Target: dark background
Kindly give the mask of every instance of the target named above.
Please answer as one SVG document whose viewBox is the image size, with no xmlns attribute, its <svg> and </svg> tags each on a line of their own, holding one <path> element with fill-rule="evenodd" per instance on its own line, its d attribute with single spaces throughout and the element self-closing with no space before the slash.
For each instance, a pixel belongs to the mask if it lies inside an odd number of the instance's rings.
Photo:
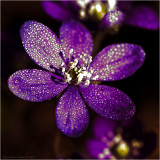
<svg viewBox="0 0 160 160">
<path fill-rule="evenodd" d="M 96 114 L 93 111 L 89 110 L 90 114 L 90 124 L 86 132 L 80 137 L 76 139 L 70 138 L 64 135 L 57 129 L 54 114 L 58 98 L 53 98 L 52 100 L 38 103 L 24 101 L 12 94 L 8 88 L 7 81 L 8 77 L 13 73 L 18 70 L 29 68 L 40 68 L 29 57 L 26 53 L 22 45 L 19 33 L 19 29 L 24 22 L 30 20 L 35 20 L 44 24 L 50 28 L 59 36 L 59 27 L 61 26 L 61 22 L 53 19 L 46 14 L 43 9 L 40 2 L 29 1 L 27 2 L 8 2 L 2 1 L 1 4 L 1 144 L 1 154 L 2 158 L 46 158 L 55 158 L 62 157 L 66 158 L 69 157 L 75 153 L 82 154 L 83 156 L 87 156 L 85 150 L 85 141 L 87 138 L 92 136 L 91 125 Z M 101 43 L 97 43 L 97 35 L 103 34 L 101 31 L 97 32 L 92 32 L 95 46 L 94 49 L 97 53 L 106 46 L 115 43 L 122 42 L 138 44 L 142 46 L 146 53 L 146 59 L 144 65 L 132 76 L 124 80 L 113 82 L 105 82 L 106 85 L 110 85 L 118 88 L 130 96 L 137 107 L 136 115 L 142 122 L 143 128 L 145 132 L 154 131 L 157 135 L 157 144 L 156 149 L 148 158 L 159 158 L 159 150 L 158 145 L 159 141 L 158 137 L 159 133 L 159 31 L 151 31 L 134 27 L 126 26 L 122 26 L 120 29 L 118 34 L 112 34 L 114 35 L 107 34 L 101 38 Z M 143 3 L 152 7 L 158 12 L 159 2 L 133 2 L 136 3 Z"/>
</svg>

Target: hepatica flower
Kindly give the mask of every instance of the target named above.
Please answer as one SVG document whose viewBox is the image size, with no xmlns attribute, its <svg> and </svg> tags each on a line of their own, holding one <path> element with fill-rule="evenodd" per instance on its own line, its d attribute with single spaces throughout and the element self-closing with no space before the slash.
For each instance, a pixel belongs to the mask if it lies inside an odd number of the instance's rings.
<svg viewBox="0 0 160 160">
<path fill-rule="evenodd" d="M 88 0 L 77 0 L 73 1 L 42 1 L 42 5 L 47 14 L 48 14 L 55 19 L 62 21 L 72 19 L 77 19 L 84 22 L 86 24 L 93 29 L 96 28 L 117 28 L 121 23 L 133 26 L 151 30 L 157 30 L 159 27 L 159 20 L 158 15 L 151 7 L 143 5 L 139 5 L 133 4 L 132 6 L 131 2 L 125 2 L 114 0 L 109 0 L 105 1 L 99 0 L 100 1 Z"/>
<path fill-rule="evenodd" d="M 65 134 L 72 137 L 76 137 L 82 134 L 87 127 L 89 120 L 88 111 L 86 107 L 86 104 L 101 116 L 112 119 L 127 119 L 133 116 L 135 112 L 135 106 L 129 97 L 121 91 L 115 88 L 103 85 L 94 84 L 94 81 L 110 81 L 123 79 L 135 73 L 140 68 L 144 61 L 145 55 L 144 50 L 138 45 L 123 43 L 125 44 L 114 44 L 107 47 L 100 51 L 93 61 L 91 55 L 93 47 L 92 37 L 86 28 L 74 20 L 63 23 L 60 29 L 60 39 L 58 39 L 55 33 L 41 23 L 34 21 L 28 21 L 23 24 L 20 30 L 20 33 L 23 45 L 26 51 L 31 58 L 36 63 L 47 70 L 29 69 L 20 70 L 11 75 L 8 80 L 8 84 L 11 91 L 17 96 L 28 101 L 39 102 L 50 99 L 58 95 L 63 91 L 65 91 L 60 98 L 55 111 L 56 117 L 56 122 L 59 129 Z"/>
<path fill-rule="evenodd" d="M 156 140 L 157 142 L 156 134 L 152 132 L 149 132 L 145 133 L 142 128 L 143 127 L 138 119 L 133 118 L 129 120 L 123 121 L 118 121 L 109 120 L 101 118 L 97 118 L 94 123 L 93 128 L 94 137 L 87 140 L 86 145 L 87 151 L 89 155 L 93 158 L 98 159 L 143 159 L 147 157 L 156 147 Z"/>
<path fill-rule="evenodd" d="M 138 2 L 134 4 L 131 4 L 134 2 L 126 1 L 128 2 L 121 1 L 116 4 L 115 8 L 105 14 L 103 18 L 100 23 L 99 27 L 102 28 L 110 27 L 122 24 L 128 25 L 145 29 L 152 30 L 157 30 L 159 27 L 159 18 L 157 13 L 150 7 L 146 5 L 139 5 Z M 112 2 L 116 0 L 108 0 Z"/>
</svg>

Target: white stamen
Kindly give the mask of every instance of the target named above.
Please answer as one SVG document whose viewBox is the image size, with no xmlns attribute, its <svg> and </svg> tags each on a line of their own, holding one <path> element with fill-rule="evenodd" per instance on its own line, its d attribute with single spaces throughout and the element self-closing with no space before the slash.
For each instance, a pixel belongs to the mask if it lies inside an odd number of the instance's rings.
<svg viewBox="0 0 160 160">
<path fill-rule="evenodd" d="M 90 79 L 92 75 L 93 74 L 89 73 L 87 74 L 87 78 L 89 78 Z"/>
<path fill-rule="evenodd" d="M 91 74 L 95 71 L 91 68 L 89 72 L 90 72 Z"/>
<path fill-rule="evenodd" d="M 77 66 L 76 68 L 75 66 L 74 71 L 77 72 L 78 70 Z"/>
<path fill-rule="evenodd" d="M 102 8 L 100 4 L 98 2 L 95 7 L 96 7 L 97 12 L 101 12 L 102 10 Z"/>
<path fill-rule="evenodd" d="M 73 53 L 73 49 L 70 49 L 69 54 L 72 54 Z"/>
<path fill-rule="evenodd" d="M 82 70 L 82 69 L 81 67 L 78 71 L 79 74 Z"/>
<path fill-rule="evenodd" d="M 71 54 L 73 53 L 73 49 L 70 49 L 69 52 L 69 62 L 71 59 Z"/>
<path fill-rule="evenodd" d="M 91 68 L 89 72 L 88 70 L 90 62 L 91 64 L 92 58 L 90 55 L 84 53 L 80 55 L 79 54 L 79 58 L 74 59 L 74 61 L 67 63 L 69 64 L 65 67 L 64 68 L 65 64 L 60 65 L 62 66 L 62 72 L 65 78 L 65 82 L 70 84 L 73 83 L 76 85 L 80 85 L 85 87 L 89 85 L 90 83 L 90 79 L 96 79 L 99 76 L 95 76 L 92 78 L 92 73 L 95 71 Z M 70 49 L 69 54 L 72 54 L 73 50 L 74 49 Z"/>
<path fill-rule="evenodd" d="M 104 148 L 103 152 L 105 156 L 106 155 L 109 155 L 110 153 L 109 149 L 108 148 Z"/>
<path fill-rule="evenodd" d="M 71 69 L 75 68 L 78 63 L 78 59 L 75 59 L 74 62 L 71 63 L 70 69 Z"/>
<path fill-rule="evenodd" d="M 67 83 L 71 83 L 69 82 L 73 79 L 72 78 L 70 75 L 70 73 L 69 75 L 66 71 L 64 74 L 66 78 L 65 80 Z"/>
<path fill-rule="evenodd" d="M 104 154 L 103 153 L 99 153 L 101 154 L 98 154 L 98 158 L 103 159 L 104 158 Z"/>
<path fill-rule="evenodd" d="M 85 10 L 80 10 L 80 14 L 81 18 L 85 18 L 86 15 Z"/>
<path fill-rule="evenodd" d="M 85 8 L 86 6 L 91 0 L 77 0 L 77 4 L 78 3 L 80 7 Z"/>
<path fill-rule="evenodd" d="M 90 55 L 89 60 L 90 64 L 92 61 L 92 57 Z"/>
<path fill-rule="evenodd" d="M 65 71 L 65 67 L 62 67 L 62 73 L 66 72 Z"/>
<path fill-rule="evenodd" d="M 61 64 L 61 66 L 62 68 L 65 64 L 63 61 Z"/>
<path fill-rule="evenodd" d="M 86 80 L 85 82 L 85 86 L 88 86 L 90 84 L 90 80 Z"/>
<path fill-rule="evenodd" d="M 81 72 L 80 75 L 79 73 L 77 77 L 78 79 L 77 85 L 78 84 L 82 81 L 83 77 L 83 74 Z"/>
<path fill-rule="evenodd" d="M 108 0 L 108 10 L 110 11 L 115 10 L 117 2 L 117 0 Z"/>
<path fill-rule="evenodd" d="M 94 77 L 92 77 L 92 80 L 97 80 L 99 76 L 97 75 Z"/>
</svg>

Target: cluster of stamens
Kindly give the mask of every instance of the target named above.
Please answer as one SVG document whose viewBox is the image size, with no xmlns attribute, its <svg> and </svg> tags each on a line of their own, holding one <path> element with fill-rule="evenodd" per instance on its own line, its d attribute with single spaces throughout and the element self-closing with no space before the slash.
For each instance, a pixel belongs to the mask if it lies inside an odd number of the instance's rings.
<svg viewBox="0 0 160 160">
<path fill-rule="evenodd" d="M 74 60 L 69 62 L 67 65 L 64 63 L 63 62 L 61 66 L 63 77 L 64 75 L 64 83 L 74 84 L 75 85 L 79 85 L 83 87 L 85 87 L 89 85 L 90 83 L 91 76 L 93 80 L 94 80 L 99 77 L 98 76 L 94 77 L 92 77 L 93 69 L 90 69 L 89 71 L 89 66 L 92 61 L 92 57 L 90 55 L 86 54 L 77 55 L 79 56 L 79 57 L 75 59 Z"/>
<path fill-rule="evenodd" d="M 93 1 L 91 0 L 76 0 L 77 3 L 81 9 L 80 10 L 79 15 L 80 13 L 80 18 L 82 19 L 86 19 L 90 17 L 91 18 L 94 20 L 99 20 L 97 21 L 101 20 L 106 13 L 112 11 L 116 9 L 117 1 L 118 0 L 108 0 L 104 1 L 100 0 L 96 1 L 98 0 Z"/>
<path fill-rule="evenodd" d="M 98 156 L 99 159 L 106 159 L 104 158 L 109 157 L 109 159 L 111 159 L 115 160 L 119 157 L 120 158 L 126 158 L 130 153 L 134 156 L 137 156 L 139 153 L 139 149 L 143 147 L 143 143 L 142 142 L 135 139 L 131 140 L 131 142 L 126 142 L 123 138 L 121 133 L 116 134 L 112 139 L 111 141 L 108 141 L 109 138 L 110 140 L 113 134 L 109 133 L 107 134 L 105 135 L 107 136 L 102 137 L 101 141 L 106 144 L 107 147 L 103 149 L 103 152 L 99 153 Z"/>
</svg>

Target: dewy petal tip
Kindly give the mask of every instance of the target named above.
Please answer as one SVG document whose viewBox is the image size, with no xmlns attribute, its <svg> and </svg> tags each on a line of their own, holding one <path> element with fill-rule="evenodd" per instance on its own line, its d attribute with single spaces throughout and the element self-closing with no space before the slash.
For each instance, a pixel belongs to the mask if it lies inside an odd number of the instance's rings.
<svg viewBox="0 0 160 160">
<path fill-rule="evenodd" d="M 90 56 L 93 50 L 93 43 L 92 36 L 88 30 L 81 24 L 76 21 L 72 20 L 69 21 L 65 22 L 64 22 L 61 27 L 60 30 L 60 40 L 63 50 L 64 54 L 65 52 L 65 57 L 63 58 L 68 59 L 70 57 L 74 56 L 74 58 L 78 58 L 79 56 L 77 55 L 85 54 L 89 54 Z M 72 49 L 72 53 L 71 51 Z"/>
<path fill-rule="evenodd" d="M 116 25 L 120 25 L 123 21 L 125 16 L 123 12 L 119 10 L 112 10 L 114 11 L 107 12 L 104 16 L 99 25 L 100 28 L 104 28 L 111 27 Z"/>
<path fill-rule="evenodd" d="M 34 21 L 26 21 L 22 26 L 20 30 L 20 33 L 23 45 L 25 49 L 28 54 L 37 64 L 46 69 L 52 71 L 55 69 L 50 67 L 51 65 L 58 69 L 63 61 L 60 56 L 59 54 L 61 50 L 60 47 L 59 39 L 57 38 L 56 34 L 52 32 L 49 28 L 42 24 L 38 22 Z"/>
<path fill-rule="evenodd" d="M 150 7 L 143 5 L 138 5 L 140 6 L 135 6 L 130 10 L 129 11 L 125 18 L 124 23 L 132 26 L 139 27 L 144 29 L 153 30 L 157 30 L 159 27 L 159 20 L 158 13 L 157 13 Z"/>
<path fill-rule="evenodd" d="M 59 101 L 55 112 L 56 114 L 56 122 L 59 129 L 65 134 L 71 137 L 79 137 L 86 129 L 88 125 L 89 121 L 88 111 L 79 93 L 77 88 L 73 86 L 70 86 L 67 90 L 61 97 Z"/>
<path fill-rule="evenodd" d="M 134 115 L 136 108 L 134 104 L 130 98 L 124 93 L 116 88 L 103 85 L 95 85 L 91 84 L 87 87 L 83 88 L 81 86 L 80 90 L 85 100 L 91 109 L 92 109 L 100 115 L 106 118 L 112 119 L 115 120 L 122 120 L 131 118 Z"/>
<path fill-rule="evenodd" d="M 43 8 L 46 12 L 46 13 L 55 19 L 62 21 L 65 21 L 70 19 L 73 18 L 73 14 L 70 13 L 69 10 L 65 9 L 67 8 L 65 7 L 61 4 L 59 4 L 55 2 L 51 1 L 53 2 L 49 1 L 42 1 L 41 3 Z"/>
<path fill-rule="evenodd" d="M 94 69 L 94 74 L 99 76 L 98 79 L 98 80 L 103 81 L 110 81 L 123 79 L 128 77 L 132 75 L 141 67 L 144 62 L 145 58 L 145 53 L 141 46 L 127 43 L 123 43 L 119 44 L 114 44 L 106 47 L 101 51 L 100 51 L 94 59 L 90 66 L 90 67 Z"/>
<path fill-rule="evenodd" d="M 57 84 L 52 81 L 52 74 L 46 71 L 35 69 L 27 69 L 25 70 L 21 70 L 16 72 L 9 77 L 8 81 L 8 85 L 13 94 L 14 94 L 20 98 L 21 98 L 28 101 L 39 102 L 50 99 L 57 95 L 61 92 L 67 87 L 67 85 L 63 85 Z"/>
</svg>

